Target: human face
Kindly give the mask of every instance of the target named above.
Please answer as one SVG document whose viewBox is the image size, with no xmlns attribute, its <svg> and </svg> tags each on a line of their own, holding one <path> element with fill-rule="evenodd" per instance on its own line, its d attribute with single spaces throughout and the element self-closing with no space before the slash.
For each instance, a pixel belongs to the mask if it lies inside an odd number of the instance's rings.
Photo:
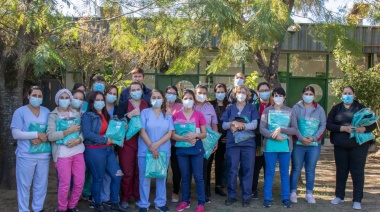
<svg viewBox="0 0 380 212">
<path fill-rule="evenodd" d="M 163 99 L 163 97 L 160 92 L 152 92 L 151 97 L 151 99 Z"/>
<path fill-rule="evenodd" d="M 135 84 L 131 86 L 130 92 L 139 91 L 141 91 L 142 90 L 140 85 L 137 85 Z"/>
<path fill-rule="evenodd" d="M 31 98 L 29 97 L 42 98 L 43 98 L 43 95 L 41 90 L 35 89 L 34 90 L 33 89 L 31 93 L 28 98 L 29 99 Z"/>
<path fill-rule="evenodd" d="M 207 90 L 203 88 L 197 88 L 196 91 L 196 98 L 197 102 L 201 102 L 201 103 L 205 102 L 205 101 L 207 98 Z"/>
<path fill-rule="evenodd" d="M 238 73 L 235 75 L 235 79 L 241 79 L 245 81 L 245 75 L 241 73 Z"/>
<path fill-rule="evenodd" d="M 177 96 L 177 95 L 176 91 L 172 88 L 169 88 L 166 93 L 167 94 L 171 94 Z"/>
<path fill-rule="evenodd" d="M 302 94 L 305 96 L 314 96 L 314 93 L 311 91 L 306 91 Z"/>
<path fill-rule="evenodd" d="M 63 100 L 70 99 L 70 96 L 66 93 L 62 93 L 59 97 L 60 100 Z"/>
<path fill-rule="evenodd" d="M 78 92 L 74 94 L 73 97 L 75 99 L 83 101 L 84 99 L 84 97 L 82 93 Z"/>
<path fill-rule="evenodd" d="M 243 88 L 242 88 L 238 90 L 236 94 L 236 98 L 238 102 L 242 102 L 246 101 L 247 97 L 247 91 Z"/>
<path fill-rule="evenodd" d="M 270 92 L 270 88 L 266 85 L 264 84 L 260 86 L 258 91 L 261 92 Z"/>
<path fill-rule="evenodd" d="M 355 98 L 355 95 L 353 91 L 351 90 L 353 89 L 351 89 L 347 87 L 346 89 L 345 87 L 342 93 L 342 95 L 353 95 Z"/>
<path fill-rule="evenodd" d="M 95 99 L 95 101 L 104 101 L 104 99 L 102 95 L 98 94 Z"/>
<path fill-rule="evenodd" d="M 77 88 L 77 90 L 81 90 L 81 91 L 85 92 L 85 87 L 83 86 L 81 86 Z"/>
<path fill-rule="evenodd" d="M 182 98 L 182 100 L 194 100 L 193 96 L 190 94 L 189 93 L 185 94 Z"/>
<path fill-rule="evenodd" d="M 112 88 L 107 94 L 108 94 L 112 95 L 117 96 L 117 89 L 116 88 Z"/>
<path fill-rule="evenodd" d="M 139 73 L 134 73 L 136 74 L 132 74 L 132 81 L 135 82 L 143 83 L 144 79 L 144 78 L 143 74 Z"/>
<path fill-rule="evenodd" d="M 216 93 L 225 93 L 226 92 L 224 88 L 222 87 L 220 87 L 216 89 Z"/>
</svg>

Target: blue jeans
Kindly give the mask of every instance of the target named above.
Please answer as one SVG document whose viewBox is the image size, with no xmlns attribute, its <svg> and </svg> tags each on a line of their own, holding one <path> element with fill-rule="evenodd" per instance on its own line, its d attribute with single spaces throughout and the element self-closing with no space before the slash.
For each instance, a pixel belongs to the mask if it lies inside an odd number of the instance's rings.
<svg viewBox="0 0 380 212">
<path fill-rule="evenodd" d="M 178 163 L 180 168 L 182 179 L 182 201 L 185 202 L 190 203 L 190 197 L 191 177 L 191 173 L 193 173 L 195 182 L 196 184 L 196 190 L 198 198 L 198 205 L 204 205 L 205 203 L 205 189 L 203 175 L 203 168 L 204 158 L 203 154 L 198 154 L 200 155 L 177 155 L 178 159 Z"/>
<path fill-rule="evenodd" d="M 145 176 L 146 162 L 146 157 L 140 156 L 138 157 L 139 173 L 139 187 L 140 199 L 137 204 L 140 208 L 149 208 L 150 204 L 149 199 L 150 194 L 150 190 L 151 178 L 146 178 Z M 154 202 L 156 207 L 161 207 L 166 205 L 166 182 L 167 178 L 157 178 L 155 179 L 156 185 L 156 196 Z M 166 168 L 168 168 L 170 157 L 167 157 L 167 164 Z"/>
<path fill-rule="evenodd" d="M 289 199 L 290 193 L 289 170 L 291 152 L 265 152 L 264 154 L 266 165 L 265 173 L 264 192 L 264 199 L 267 200 L 273 200 L 272 191 L 276 165 L 277 159 L 279 162 L 280 173 L 281 179 L 281 188 L 282 200 L 284 200 Z"/>
<path fill-rule="evenodd" d="M 103 184 L 103 180 L 106 172 L 111 178 L 111 182 L 110 189 L 111 193 L 110 195 L 112 203 L 119 203 L 119 198 L 118 196 L 120 188 L 120 184 L 123 174 L 117 161 L 112 147 L 102 147 L 100 148 L 86 148 L 84 154 L 85 161 L 91 172 L 92 178 L 93 179 L 92 184 L 92 193 L 93 199 L 96 204 L 101 204 L 102 200 L 101 199 L 101 192 Z"/>
<path fill-rule="evenodd" d="M 254 164 L 255 156 L 255 147 L 230 147 L 226 149 L 226 153 L 228 158 L 229 168 L 230 168 L 229 175 L 228 185 L 227 189 L 229 198 L 236 198 L 237 194 L 236 190 L 237 188 L 237 181 L 239 166 L 240 163 L 240 168 L 242 175 L 240 178 L 242 186 L 242 196 L 245 201 L 251 199 Z"/>
<path fill-rule="evenodd" d="M 292 152 L 292 166 L 290 178 L 290 188 L 291 192 L 297 192 L 297 185 L 303 166 L 305 167 L 306 185 L 306 194 L 313 194 L 315 175 L 315 171 L 317 163 L 320 154 L 321 148 L 320 144 L 317 146 L 312 146 L 308 147 L 308 146 L 295 145 Z"/>
</svg>

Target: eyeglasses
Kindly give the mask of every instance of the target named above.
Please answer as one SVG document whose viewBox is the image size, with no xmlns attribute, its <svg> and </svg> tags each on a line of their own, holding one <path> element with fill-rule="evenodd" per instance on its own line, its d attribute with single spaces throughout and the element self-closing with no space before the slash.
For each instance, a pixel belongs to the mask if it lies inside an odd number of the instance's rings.
<svg viewBox="0 0 380 212">
<path fill-rule="evenodd" d="M 259 90 L 259 92 L 270 92 L 270 90 Z"/>
</svg>

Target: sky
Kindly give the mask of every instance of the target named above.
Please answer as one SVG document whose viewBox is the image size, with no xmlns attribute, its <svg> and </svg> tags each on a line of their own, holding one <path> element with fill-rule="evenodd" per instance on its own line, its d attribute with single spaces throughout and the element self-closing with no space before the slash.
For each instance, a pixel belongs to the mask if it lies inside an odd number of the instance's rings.
<svg viewBox="0 0 380 212">
<path fill-rule="evenodd" d="M 102 0 L 58 0 L 58 7 L 60 8 L 64 15 L 77 17 L 80 16 L 87 16 L 91 15 L 92 16 L 95 14 L 99 14 L 99 11 L 93 6 L 91 6 L 95 1 L 98 5 L 101 4 Z M 327 0 L 325 4 L 326 8 L 327 8 L 335 13 L 340 14 L 344 14 L 349 12 L 353 5 L 355 1 L 361 1 L 359 0 Z M 297 16 L 293 16 L 295 22 L 300 23 L 309 23 L 313 22 L 310 19 Z M 365 20 L 363 25 L 370 25 L 370 22 Z M 70 2 L 70 7 L 65 3 L 62 2 Z M 76 11 L 82 11 L 79 13 Z"/>
</svg>

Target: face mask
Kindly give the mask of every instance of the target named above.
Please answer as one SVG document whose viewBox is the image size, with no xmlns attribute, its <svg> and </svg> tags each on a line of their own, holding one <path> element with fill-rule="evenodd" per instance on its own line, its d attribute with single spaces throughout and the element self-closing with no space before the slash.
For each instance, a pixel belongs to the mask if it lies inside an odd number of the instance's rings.
<svg viewBox="0 0 380 212">
<path fill-rule="evenodd" d="M 238 93 L 236 96 L 237 100 L 240 102 L 242 102 L 246 100 L 246 94 Z"/>
<path fill-rule="evenodd" d="M 140 99 L 142 95 L 142 91 L 140 89 L 139 91 L 135 91 L 131 92 L 131 97 L 135 100 L 139 100 Z"/>
<path fill-rule="evenodd" d="M 94 104 L 94 108 L 97 110 L 102 110 L 105 106 L 105 102 L 103 101 L 95 101 Z"/>
<path fill-rule="evenodd" d="M 303 95 L 303 101 L 308 104 L 312 103 L 314 99 L 314 96 L 307 95 Z"/>
<path fill-rule="evenodd" d="M 185 100 L 183 100 L 183 106 L 186 108 L 192 108 L 194 103 L 194 101 L 189 99 Z"/>
<path fill-rule="evenodd" d="M 273 99 L 276 105 L 282 105 L 284 101 L 284 97 L 274 97 Z"/>
<path fill-rule="evenodd" d="M 197 101 L 202 103 L 205 102 L 206 98 L 206 95 L 204 94 L 198 94 L 197 96 L 196 94 L 196 99 Z"/>
<path fill-rule="evenodd" d="M 234 85 L 236 86 L 244 84 L 244 80 L 240 78 L 234 80 Z"/>
<path fill-rule="evenodd" d="M 156 108 L 162 107 L 161 106 L 163 102 L 163 100 L 161 99 L 151 99 L 150 101 L 152 106 Z"/>
<path fill-rule="evenodd" d="M 261 99 L 264 100 L 268 100 L 270 96 L 270 92 L 268 91 L 264 91 L 266 92 L 260 92 L 259 94 Z"/>
<path fill-rule="evenodd" d="M 93 87 L 94 92 L 95 91 L 98 91 L 103 93 L 105 88 L 105 85 L 102 83 L 95 83 Z"/>
<path fill-rule="evenodd" d="M 168 102 L 174 102 L 176 99 L 177 98 L 176 95 L 172 94 L 166 94 L 166 96 L 165 96 Z"/>
<path fill-rule="evenodd" d="M 109 103 L 113 103 L 117 100 L 117 96 L 116 95 L 108 94 L 106 96 L 106 101 Z"/>
<path fill-rule="evenodd" d="M 32 106 L 35 107 L 39 107 L 42 103 L 43 99 L 42 98 L 30 97 L 29 101 Z"/>
<path fill-rule="evenodd" d="M 58 101 L 60 107 L 64 109 L 68 108 L 68 107 L 70 104 L 70 99 L 59 99 L 59 103 Z"/>
<path fill-rule="evenodd" d="M 352 95 L 342 95 L 342 98 L 341 98 L 343 102 L 343 103 L 347 104 L 351 104 L 353 101 L 354 100 L 354 96 Z"/>
<path fill-rule="evenodd" d="M 73 107 L 74 108 L 78 109 L 82 106 L 83 102 L 83 101 L 76 99 L 72 99 L 72 103 L 71 103 Z"/>
<path fill-rule="evenodd" d="M 225 93 L 216 93 L 216 99 L 220 101 L 224 100 L 224 99 L 226 95 Z"/>
</svg>

